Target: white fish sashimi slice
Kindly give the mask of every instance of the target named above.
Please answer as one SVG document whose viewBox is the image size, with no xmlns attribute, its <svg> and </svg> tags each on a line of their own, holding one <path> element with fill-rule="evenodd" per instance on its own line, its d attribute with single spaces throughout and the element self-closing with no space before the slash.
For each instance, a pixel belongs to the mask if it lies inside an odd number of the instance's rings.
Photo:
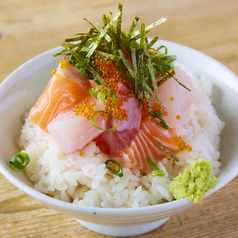
<svg viewBox="0 0 238 238">
<path fill-rule="evenodd" d="M 83 116 L 79 115 L 78 116 L 71 110 L 60 114 L 50 122 L 47 128 L 49 132 L 53 139 L 60 148 L 67 154 L 72 154 L 80 151 L 84 149 L 84 147 L 94 139 L 105 131 L 96 128 L 92 125 L 92 121 Z M 106 129 L 106 121 L 99 115 L 94 117 L 95 124 L 100 128 Z M 98 103 L 94 110 L 104 110 L 105 106 L 101 103 Z"/>
<path fill-rule="evenodd" d="M 166 82 L 159 86 L 159 91 L 155 95 L 160 99 L 162 103 L 165 107 L 168 113 L 168 115 L 163 118 L 170 128 L 178 128 L 184 125 L 188 112 L 191 106 L 195 99 L 196 95 L 196 89 L 192 82 L 190 78 L 181 68 L 182 67 L 177 66 L 174 70 L 175 70 L 175 74 L 173 78 L 168 79 Z M 185 88 L 178 83 L 175 79 L 176 78 L 184 85 L 191 90 L 190 91 Z M 155 101 L 153 98 L 152 100 L 153 104 Z"/>
</svg>

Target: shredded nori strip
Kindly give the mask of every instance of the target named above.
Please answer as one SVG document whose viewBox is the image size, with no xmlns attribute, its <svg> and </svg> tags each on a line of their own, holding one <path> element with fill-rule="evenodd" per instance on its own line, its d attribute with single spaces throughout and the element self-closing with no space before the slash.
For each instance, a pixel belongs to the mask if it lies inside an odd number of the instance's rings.
<svg viewBox="0 0 238 238">
<path fill-rule="evenodd" d="M 177 156 L 172 153 L 164 146 L 158 141 L 156 140 L 157 145 L 167 154 L 177 162 L 179 162 L 179 159 L 176 157 Z"/>
<path fill-rule="evenodd" d="M 174 78 L 183 87 L 187 88 L 174 77 L 173 69 L 174 67 L 173 63 L 176 59 L 176 55 L 167 55 L 167 48 L 163 45 L 156 49 L 152 48 L 159 38 L 155 37 L 149 42 L 146 34 L 151 31 L 151 29 L 166 21 L 166 18 L 162 18 L 155 22 L 147 26 L 143 23 L 139 25 L 139 18 L 136 16 L 133 21 L 128 34 L 121 30 L 122 20 L 122 12 L 123 8 L 122 4 L 119 4 L 117 12 L 113 18 L 110 11 L 108 15 L 104 14 L 102 15 L 103 24 L 96 23 L 96 26 L 86 19 L 83 19 L 90 24 L 91 27 L 88 33 L 77 33 L 75 37 L 66 39 L 62 45 L 65 48 L 60 52 L 54 55 L 54 57 L 61 55 L 67 56 L 70 63 L 77 67 L 81 75 L 89 79 L 92 79 L 98 82 L 102 85 L 109 87 L 100 76 L 100 71 L 95 70 L 92 65 L 97 55 L 101 55 L 106 58 L 113 60 L 122 82 L 126 79 L 130 82 L 131 91 L 138 100 L 139 106 L 142 106 L 143 99 L 145 99 L 149 110 L 151 110 L 150 96 L 154 97 L 164 111 L 166 109 L 153 91 L 157 91 L 159 86 L 170 78 Z M 157 51 L 164 48 L 165 52 L 158 55 Z M 159 82 L 155 81 L 158 77 L 162 78 Z"/>
</svg>

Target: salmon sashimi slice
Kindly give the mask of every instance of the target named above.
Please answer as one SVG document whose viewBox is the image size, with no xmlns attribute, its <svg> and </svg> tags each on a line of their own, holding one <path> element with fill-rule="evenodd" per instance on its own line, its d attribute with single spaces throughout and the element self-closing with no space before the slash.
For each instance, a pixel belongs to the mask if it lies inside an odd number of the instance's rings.
<svg viewBox="0 0 238 238">
<path fill-rule="evenodd" d="M 61 113 L 56 117 L 48 124 L 47 128 L 50 134 L 58 146 L 67 154 L 73 154 L 83 150 L 87 144 L 88 144 L 97 137 L 105 131 L 98 129 L 92 126 L 92 121 L 84 116 L 80 115 L 76 115 L 74 111 L 70 110 L 65 112 Z M 97 127 L 104 129 L 106 129 L 106 125 L 107 121 L 100 115 L 96 115 L 94 118 L 94 122 Z M 105 106 L 102 102 L 95 99 L 91 96 L 89 102 L 91 104 L 95 102 L 94 110 L 97 111 L 104 110 Z"/>
<path fill-rule="evenodd" d="M 174 77 L 169 79 L 158 88 L 158 92 L 155 92 L 156 95 L 160 100 L 165 107 L 168 115 L 164 116 L 163 118 L 167 124 L 171 128 L 178 128 L 184 125 L 188 112 L 191 106 L 195 99 L 196 95 L 196 90 L 190 78 L 179 66 L 178 66 L 174 68 L 175 72 Z M 175 79 L 176 77 L 181 83 L 187 87 L 190 91 L 185 88 L 178 83 Z M 152 104 L 156 102 L 154 98 L 151 98 Z"/>
<path fill-rule="evenodd" d="M 122 167 L 133 168 L 137 168 L 146 171 L 151 169 L 147 161 L 148 158 L 151 158 L 154 163 L 156 164 L 164 158 L 169 156 L 157 145 L 156 140 L 163 144 L 170 152 L 174 154 L 178 153 L 179 149 L 178 147 L 174 145 L 173 138 L 176 134 L 176 129 L 169 128 L 171 129 L 166 130 L 159 126 L 155 123 L 151 123 L 147 117 L 146 121 L 143 121 L 139 130 L 138 130 L 127 148 L 120 152 L 114 155 L 116 160 L 120 163 Z"/>
<path fill-rule="evenodd" d="M 91 86 L 89 81 L 81 76 L 78 69 L 65 60 L 60 60 L 60 61 L 55 74 L 53 74 L 44 91 L 36 103 L 30 111 L 29 118 L 33 123 L 37 125 L 46 132 L 48 132 L 47 125 L 59 114 L 66 111 L 71 110 L 75 106 L 81 102 L 90 95 L 88 90 Z"/>
</svg>

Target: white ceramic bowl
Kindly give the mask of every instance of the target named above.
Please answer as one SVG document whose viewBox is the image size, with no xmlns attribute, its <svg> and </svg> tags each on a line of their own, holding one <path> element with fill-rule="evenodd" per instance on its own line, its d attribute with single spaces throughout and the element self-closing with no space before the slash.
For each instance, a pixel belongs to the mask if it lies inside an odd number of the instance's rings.
<svg viewBox="0 0 238 238">
<path fill-rule="evenodd" d="M 4 80 L 0 87 L 0 129 L 1 133 L 0 154 L 0 171 L 11 183 L 29 195 L 39 200 L 48 206 L 75 218 L 84 226 L 92 230 L 103 234 L 115 236 L 128 236 L 141 234 L 152 230 L 163 224 L 169 217 L 193 205 L 193 202 L 183 199 L 159 205 L 139 208 L 126 208 L 120 209 L 85 207 L 57 200 L 35 190 L 32 185 L 25 177 L 23 172 L 15 172 L 8 167 L 8 163 L 12 156 L 19 151 L 14 141 L 19 136 L 22 124 L 21 118 L 24 112 L 30 109 L 44 89 L 50 77 L 50 73 L 57 65 L 57 59 L 52 58 L 52 54 L 60 51 L 60 46 L 42 54 L 30 60 L 18 68 Z M 215 60 L 193 49 L 177 44 L 160 40 L 158 45 L 167 45 L 170 54 L 177 54 L 178 62 L 189 68 L 193 73 L 201 75 L 202 73 L 213 81 L 213 103 L 219 116 L 226 124 L 221 137 L 221 155 L 222 161 L 221 172 L 218 177 L 219 183 L 212 192 L 213 193 L 231 181 L 238 173 L 238 150 L 237 146 L 238 138 L 238 110 L 236 110 L 238 103 L 238 80 L 237 76 L 224 66 Z"/>
</svg>

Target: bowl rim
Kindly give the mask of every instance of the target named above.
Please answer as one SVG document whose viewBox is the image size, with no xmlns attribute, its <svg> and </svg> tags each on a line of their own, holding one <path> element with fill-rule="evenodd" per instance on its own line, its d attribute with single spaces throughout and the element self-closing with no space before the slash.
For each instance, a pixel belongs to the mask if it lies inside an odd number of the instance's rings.
<svg viewBox="0 0 238 238">
<path fill-rule="evenodd" d="M 95 213 L 103 215 L 107 215 L 111 214 L 116 215 L 128 215 L 132 213 L 135 215 L 138 214 L 142 214 L 146 212 L 153 213 L 160 211 L 165 211 L 172 210 L 178 207 L 181 207 L 189 205 L 193 205 L 193 202 L 188 200 L 186 197 L 182 199 L 155 205 L 133 208 L 111 208 L 91 207 L 79 205 L 55 199 L 36 190 L 27 186 L 22 182 L 15 178 L 15 177 L 9 170 L 4 168 L 0 165 L 0 171 L 6 179 L 18 188 L 30 196 L 46 204 L 51 206 L 63 208 L 63 209 L 85 213 Z M 185 51 L 189 51 L 199 57 L 205 59 L 210 62 L 219 66 L 220 70 L 224 71 L 232 78 L 236 79 L 238 85 L 238 77 L 229 69 L 218 61 L 211 57 L 199 51 L 189 47 L 176 43 L 164 40 L 159 40 L 157 44 L 163 44 L 173 46 Z M 48 57 L 54 53 L 58 52 L 64 47 L 60 46 L 56 47 L 48 50 L 30 59 L 21 65 L 5 78 L 0 85 L 0 91 L 4 89 L 5 85 L 7 85 L 9 81 L 13 80 L 17 80 L 14 76 L 21 70 L 22 70 L 30 64 L 35 62 L 39 59 L 43 57 Z M 203 199 L 207 197 L 211 194 L 215 192 L 224 186 L 237 176 L 238 172 L 233 169 L 230 173 L 228 173 L 225 180 L 219 181 L 215 189 L 210 190 L 210 193 L 207 193 Z"/>
</svg>

